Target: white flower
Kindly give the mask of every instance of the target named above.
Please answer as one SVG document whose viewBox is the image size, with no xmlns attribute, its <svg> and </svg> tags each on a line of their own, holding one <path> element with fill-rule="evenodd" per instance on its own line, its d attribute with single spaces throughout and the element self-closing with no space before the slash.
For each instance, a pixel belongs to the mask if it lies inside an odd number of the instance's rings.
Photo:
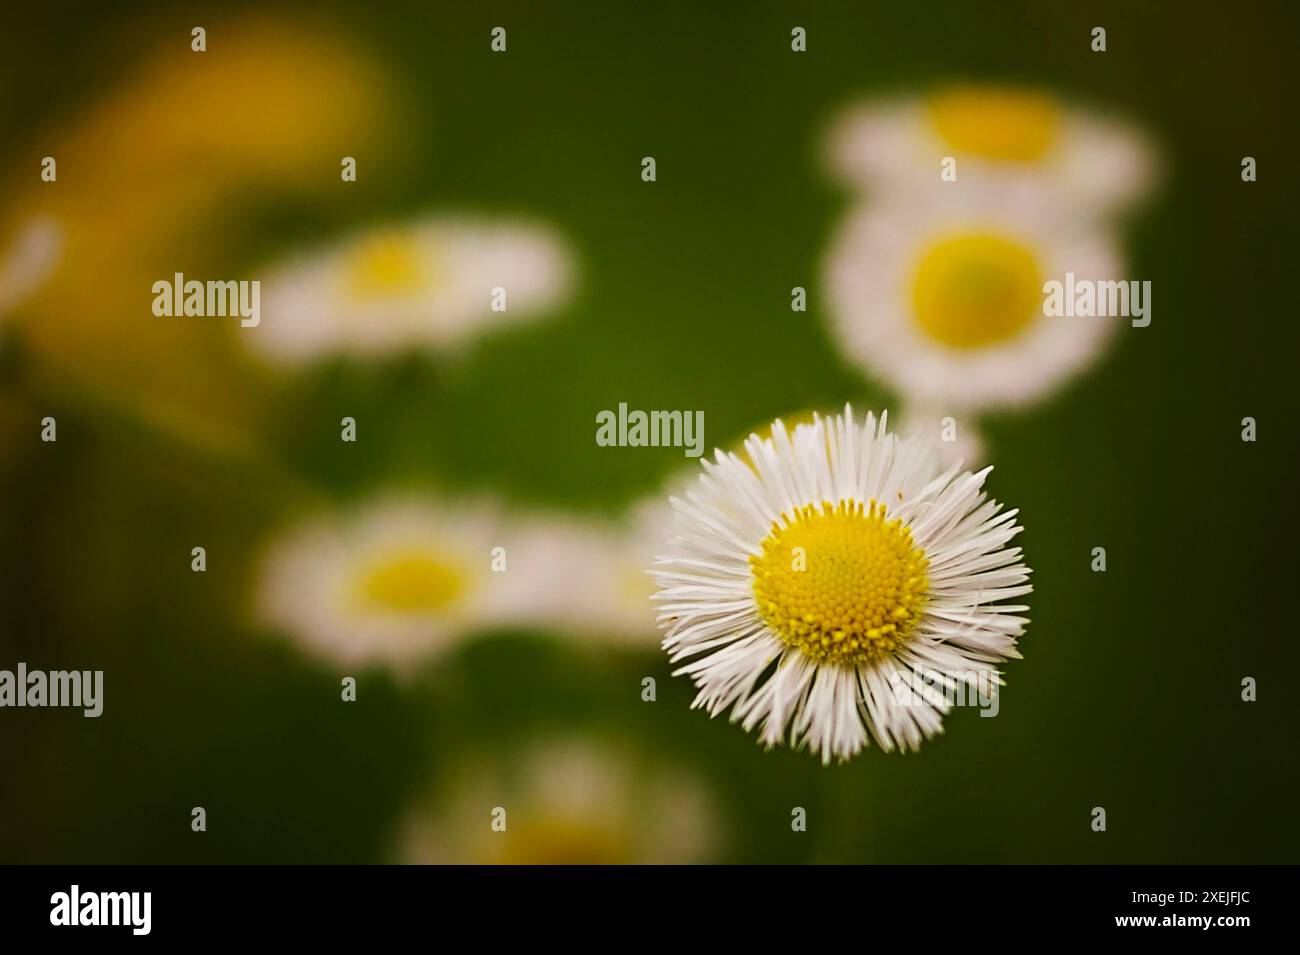
<svg viewBox="0 0 1300 955">
<path fill-rule="evenodd" d="M 395 497 L 374 502 L 349 514 L 329 514 L 310 519 L 271 544 L 262 567 L 258 598 L 259 615 L 266 623 L 285 631 L 310 652 L 344 663 L 380 662 L 398 665 L 441 653 L 475 630 L 519 620 L 527 611 L 512 594 L 513 576 L 493 570 L 494 561 L 508 550 L 503 523 L 491 506 L 477 503 L 451 505 Z"/>
<path fill-rule="evenodd" d="M 519 759 L 500 759 L 454 775 L 459 783 L 449 792 L 430 796 L 427 805 L 412 813 L 404 828 L 399 853 L 404 862 L 452 864 L 680 864 L 705 860 L 713 850 L 715 814 L 707 794 L 696 779 L 683 772 L 589 739 L 570 738 L 535 744 Z"/>
<path fill-rule="evenodd" d="M 933 95 L 858 105 L 844 112 L 830 136 L 829 160 L 836 172 L 851 183 L 883 193 L 945 190 L 953 184 L 940 179 L 942 159 L 956 159 L 956 181 L 980 188 L 993 184 L 1014 190 L 1021 199 L 1068 208 L 1077 216 L 1106 217 L 1147 192 L 1154 179 L 1154 152 L 1144 137 L 1129 125 L 1065 106 L 1049 94 L 1037 90 L 965 85 L 938 90 Z"/>
<path fill-rule="evenodd" d="M 872 738 L 884 749 L 912 749 L 941 729 L 950 699 L 899 699 L 898 691 L 916 674 L 935 674 L 946 687 L 1001 684 L 995 664 L 1015 656 L 1027 606 L 999 603 L 1031 592 L 1020 550 L 1006 545 L 1022 528 L 981 489 L 990 468 L 976 473 L 942 470 L 927 441 L 887 433 L 884 416 L 856 424 L 848 408 L 844 415 L 798 426 L 791 435 L 778 420 L 769 439 L 753 435 L 746 444 L 747 458 L 719 451 L 705 466 L 695 491 L 673 500 L 678 537 L 655 569 L 664 649 L 700 689 L 694 703 L 715 715 L 725 710 L 770 746 L 788 740 L 820 754 L 824 762 L 852 757 Z"/>
<path fill-rule="evenodd" d="M 900 434 L 917 435 L 933 443 L 943 466 L 961 465 L 965 470 L 973 470 L 985 461 L 985 442 L 976 422 L 959 415 L 947 414 L 936 408 L 910 405 L 904 407 L 896 429 Z"/>
<path fill-rule="evenodd" d="M 941 196 L 915 197 L 905 203 L 887 201 L 857 208 L 833 240 L 824 266 L 831 331 L 846 353 L 871 374 L 895 388 L 905 401 L 962 411 L 1027 403 L 1044 395 L 1094 360 L 1125 319 L 1116 317 L 1045 317 L 1043 283 L 1074 273 L 1077 280 L 1120 280 L 1119 259 L 1107 231 L 1078 228 L 1056 211 L 1000 190 L 954 185 Z"/>
<path fill-rule="evenodd" d="M 242 337 L 274 361 L 301 362 L 341 352 L 370 357 L 407 348 L 453 348 L 494 327 L 534 319 L 560 304 L 571 286 L 573 267 L 568 249 L 550 229 L 513 222 L 431 216 L 411 224 L 372 228 L 319 253 L 298 258 L 273 270 L 262 283 L 261 321 L 255 332 Z"/>
<path fill-rule="evenodd" d="M 646 568 L 669 540 L 672 512 L 661 495 L 652 500 L 635 506 L 626 520 L 613 522 L 558 516 L 536 516 L 520 523 L 511 554 L 511 567 L 523 573 L 526 582 L 518 586 L 519 601 L 528 605 L 533 621 L 587 639 L 651 651 L 656 647 L 656 615 L 651 600 L 656 588 Z"/>
<path fill-rule="evenodd" d="M 59 260 L 63 245 L 63 231 L 55 221 L 47 217 L 37 217 L 26 221 L 14 236 L 7 251 L 0 256 L 0 317 L 18 306 L 37 290 L 53 271 Z"/>
</svg>

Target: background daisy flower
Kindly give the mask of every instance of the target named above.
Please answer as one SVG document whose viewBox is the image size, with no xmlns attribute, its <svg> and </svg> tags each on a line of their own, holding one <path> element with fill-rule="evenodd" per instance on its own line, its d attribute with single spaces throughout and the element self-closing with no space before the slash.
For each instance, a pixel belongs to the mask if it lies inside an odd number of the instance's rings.
<svg viewBox="0 0 1300 955">
<path fill-rule="evenodd" d="M 901 434 L 916 435 L 933 444 L 944 467 L 959 465 L 968 471 L 984 464 L 986 452 L 984 437 L 975 421 L 960 415 L 953 415 L 933 406 L 906 405 L 897 418 L 897 429 Z"/>
<path fill-rule="evenodd" d="M 791 435 L 778 420 L 769 439 L 753 435 L 746 444 L 748 460 L 719 450 L 692 492 L 674 500 L 676 538 L 669 552 L 654 564 L 664 649 L 700 689 L 693 704 L 714 716 L 731 707 L 731 717 L 771 746 L 786 739 L 820 754 L 823 762 L 852 757 L 873 738 L 884 749 L 913 749 L 943 727 L 944 700 L 897 701 L 896 686 L 918 669 L 971 685 L 980 678 L 1000 682 L 994 664 L 1019 655 L 1015 644 L 1024 629 L 1026 605 L 1000 603 L 1031 592 L 1020 549 L 1006 546 L 1021 529 L 982 489 L 986 474 L 942 469 L 928 441 L 888 433 L 884 416 L 857 424 L 848 408 L 843 415 L 796 427 Z"/>
<path fill-rule="evenodd" d="M 672 513 L 663 496 L 635 505 L 624 520 L 611 522 L 555 516 L 535 517 L 522 523 L 515 537 L 514 560 L 523 577 L 515 593 L 536 623 L 590 640 L 652 651 L 657 645 L 656 615 L 651 600 L 656 588 L 646 568 L 670 540 Z"/>
<path fill-rule="evenodd" d="M 263 621 L 286 632 L 309 652 L 346 663 L 374 661 L 397 664 L 440 654 L 473 631 L 517 618 L 521 605 L 510 597 L 511 574 L 493 571 L 494 547 L 506 547 L 504 523 L 494 507 L 479 502 L 456 506 L 415 499 L 390 498 L 373 502 L 349 514 L 331 514 L 307 520 L 268 546 L 259 584 L 258 611 Z"/>
<path fill-rule="evenodd" d="M 975 184 L 998 181 L 1029 199 L 1071 208 L 1076 215 L 1104 217 L 1140 197 L 1152 185 L 1155 164 L 1152 147 L 1133 126 L 1066 105 L 1046 90 L 967 84 L 938 89 L 926 96 L 916 96 L 852 106 L 836 121 L 829 139 L 829 163 L 838 175 L 852 184 L 882 192 L 929 191 L 952 185 L 939 180 L 940 162 L 946 156 L 957 160 L 957 181 Z"/>
<path fill-rule="evenodd" d="M 1096 359 L 1123 319 L 1044 317 L 1042 285 L 1049 279 L 1063 280 L 1068 270 L 1078 279 L 1107 280 L 1119 277 L 1119 257 L 1108 231 L 1081 227 L 1058 212 L 999 189 L 954 186 L 950 192 L 861 206 L 851 214 L 832 241 L 824 264 L 831 332 L 846 353 L 868 373 L 894 387 L 905 400 L 959 411 L 1024 404 L 1042 396 Z"/>
<path fill-rule="evenodd" d="M 295 363 L 341 352 L 369 356 L 415 347 L 445 348 L 458 345 L 493 327 L 532 320 L 560 303 L 572 285 L 573 264 L 568 249 L 554 232 L 540 225 L 509 221 L 431 216 L 408 224 L 372 227 L 318 253 L 306 254 L 273 269 L 262 284 L 262 325 L 246 340 L 269 359 Z M 494 288 L 505 290 L 504 309 L 494 309 Z"/>
<path fill-rule="evenodd" d="M 434 796 L 407 821 L 401 840 L 400 857 L 410 863 L 527 864 L 681 864 L 706 860 L 714 847 L 716 827 L 712 805 L 702 784 L 683 770 L 643 759 L 610 745 L 580 736 L 535 743 L 521 758 L 495 762 L 455 774 L 460 784 L 441 798 Z M 505 809 L 505 831 L 492 830 L 493 809 Z"/>
</svg>

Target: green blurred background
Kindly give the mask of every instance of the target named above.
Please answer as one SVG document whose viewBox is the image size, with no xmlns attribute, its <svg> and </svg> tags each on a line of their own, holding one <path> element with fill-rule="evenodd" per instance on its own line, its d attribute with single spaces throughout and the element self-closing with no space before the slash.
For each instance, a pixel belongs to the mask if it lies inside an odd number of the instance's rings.
<svg viewBox="0 0 1300 955">
<path fill-rule="evenodd" d="M 1297 324 L 1295 320 L 1297 17 L 1289 4 L 1008 3 L 988 9 L 970 4 L 433 5 L 414 3 L 258 7 L 264 36 L 326 24 L 379 67 L 390 107 L 357 142 L 277 181 L 239 178 L 226 201 L 176 228 L 167 248 L 176 270 L 244 276 L 267 258 L 366 223 L 436 208 L 521 214 L 551 222 L 577 250 L 580 293 L 555 321 L 492 334 L 462 356 L 331 363 L 275 378 L 240 355 L 215 321 L 153 353 L 145 283 L 128 309 L 101 287 L 113 274 L 72 276 L 77 295 L 0 334 L 0 665 L 105 670 L 105 715 L 94 721 L 68 710 L 0 710 L 0 862 L 327 862 L 387 860 L 408 805 L 478 753 L 511 753 L 542 733 L 594 731 L 698 774 L 717 805 L 719 862 L 1296 862 L 1294 706 L 1285 693 L 1298 662 L 1296 627 L 1278 602 L 1294 590 Z M 1155 137 L 1165 165 L 1161 190 L 1125 224 L 1128 274 L 1154 283 L 1152 326 L 1123 334 L 1098 366 L 1034 409 L 985 419 L 994 495 L 1020 508 L 1035 586 L 1030 625 L 994 721 L 959 708 L 917 755 L 865 754 L 830 769 L 804 753 L 765 752 L 742 730 L 688 709 L 692 691 L 658 653 L 588 647 L 547 632 L 490 633 L 406 679 L 366 670 L 356 706 L 338 703 L 338 668 L 303 657 L 288 640 L 246 623 L 255 561 L 265 538 L 300 509 L 400 483 L 498 490 L 517 502 L 612 515 L 681 467 L 679 449 L 600 449 L 593 441 L 595 411 L 611 407 L 704 409 L 709 445 L 728 444 L 770 416 L 845 402 L 888 408 L 895 397 L 842 362 L 824 331 L 819 279 L 823 249 L 851 199 L 824 176 L 818 154 L 829 117 L 851 99 L 967 78 L 1030 82 L 1131 119 Z M 40 204 L 38 162 L 159 42 L 187 51 L 191 25 L 207 25 L 212 58 L 241 5 L 101 3 L 14 11 L 0 43 L 0 120 L 7 205 Z M 367 423 L 359 445 L 338 442 L 341 415 Z M 86 334 L 53 330 L 63 319 L 106 331 L 89 354 Z M 338 185 L 338 154 L 358 156 L 359 182 Z M 235 116 L 209 119 L 232 127 L 231 163 L 249 149 Z M 61 159 L 59 187 L 76 200 L 80 168 Z M 790 312 L 791 286 L 810 287 L 809 313 Z M 124 204 L 120 256 L 132 257 L 131 206 Z M 508 28 L 509 54 L 490 54 L 488 30 Z M 810 52 L 791 55 L 789 29 L 806 26 Z M 207 546 L 209 572 L 190 573 L 189 550 Z M 40 443 L 39 420 L 58 418 L 58 443 Z M 1240 182 L 1242 156 L 1258 158 L 1259 182 Z M 1092 547 L 1107 547 L 1109 572 L 1089 572 Z M 791 832 L 790 807 L 808 808 L 808 833 Z M 641 156 L 657 157 L 658 182 L 640 181 Z M 1089 30 L 1107 27 L 1108 52 L 1090 52 Z M 194 805 L 207 807 L 208 833 L 189 831 Z M 1259 680 L 1259 702 L 1240 702 L 1244 676 Z M 1258 443 L 1239 440 L 1245 415 L 1259 420 Z M 640 701 L 642 677 L 658 678 L 658 702 Z M 1108 832 L 1090 831 L 1091 807 L 1107 808 Z"/>
</svg>

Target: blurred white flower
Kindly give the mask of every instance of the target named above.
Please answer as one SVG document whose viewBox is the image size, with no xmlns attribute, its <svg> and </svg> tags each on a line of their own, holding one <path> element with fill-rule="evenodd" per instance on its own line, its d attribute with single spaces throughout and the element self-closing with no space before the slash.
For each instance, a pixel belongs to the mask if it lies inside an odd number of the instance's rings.
<svg viewBox="0 0 1300 955">
<path fill-rule="evenodd" d="M 36 291 L 54 271 L 62 253 L 64 237 L 61 227 L 50 217 L 39 216 L 28 220 L 17 230 L 8 247 L 0 255 L 0 318 L 15 309 Z"/>
<path fill-rule="evenodd" d="M 511 594 L 514 575 L 493 571 L 494 558 L 507 551 L 506 530 L 494 507 L 481 503 L 440 503 L 395 497 L 376 501 L 345 514 L 328 514 L 308 520 L 272 542 L 262 565 L 257 606 L 262 621 L 287 633 L 307 651 L 344 663 L 376 661 L 396 665 L 440 654 L 477 629 L 527 619 L 527 607 Z"/>
<path fill-rule="evenodd" d="M 831 241 L 824 269 L 831 329 L 843 350 L 870 374 L 895 388 L 904 401 L 962 412 L 988 407 L 1022 405 L 1045 395 L 1097 357 L 1123 320 L 1116 318 L 1044 317 L 1044 283 L 1073 272 L 1078 279 L 1120 280 L 1120 259 L 1108 230 L 1079 227 L 1070 215 L 999 188 L 954 187 L 949 191 L 858 205 Z"/>
<path fill-rule="evenodd" d="M 664 495 L 658 495 L 634 507 L 623 521 L 602 521 L 553 515 L 528 518 L 517 528 L 511 566 L 524 576 L 516 591 L 538 624 L 585 639 L 652 651 L 658 647 L 658 633 L 651 598 L 656 588 L 647 570 L 650 560 L 667 545 L 671 528 L 671 510 Z"/>
<path fill-rule="evenodd" d="M 1038 90 L 961 84 L 928 95 L 865 103 L 847 109 L 835 123 L 829 141 L 829 162 L 836 173 L 852 184 L 894 197 L 899 192 L 932 192 L 953 186 L 940 180 L 941 161 L 948 156 L 956 160 L 956 182 L 979 188 L 991 183 L 1017 194 L 1017 199 L 1069 208 L 1077 216 L 1105 217 L 1141 197 L 1153 184 L 1155 168 L 1154 149 L 1134 126 L 1066 106 L 1049 94 Z"/>
<path fill-rule="evenodd" d="M 709 795 L 697 779 L 674 767 L 646 760 L 594 740 L 571 738 L 535 744 L 520 760 L 496 761 L 456 773 L 457 782 L 449 792 L 432 794 L 407 820 L 397 852 L 404 862 L 450 864 L 679 864 L 706 860 L 714 849 L 715 815 Z"/>
<path fill-rule="evenodd" d="M 318 253 L 300 256 L 271 270 L 262 283 L 261 322 L 255 333 L 240 336 L 272 361 L 302 362 L 341 352 L 370 357 L 399 350 L 419 348 L 451 349 L 494 327 L 533 320 L 561 304 L 572 286 L 574 266 L 569 250 L 552 230 L 538 225 L 517 222 L 433 216 L 409 224 L 370 228 Z"/>
<path fill-rule="evenodd" d="M 947 413 L 936 407 L 905 406 L 898 418 L 897 429 L 900 434 L 918 436 L 932 443 L 945 467 L 959 465 L 965 470 L 975 470 L 985 464 L 985 445 L 983 437 L 975 421 L 962 416 Z"/>
</svg>

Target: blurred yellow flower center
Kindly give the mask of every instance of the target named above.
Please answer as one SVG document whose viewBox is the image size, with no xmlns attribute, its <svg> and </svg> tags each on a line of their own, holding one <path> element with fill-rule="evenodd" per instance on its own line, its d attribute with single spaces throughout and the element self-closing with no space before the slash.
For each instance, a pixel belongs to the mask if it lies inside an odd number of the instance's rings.
<svg viewBox="0 0 1300 955">
<path fill-rule="evenodd" d="M 347 288 L 352 295 L 361 298 L 394 296 L 412 293 L 427 284 L 426 252 L 422 243 L 415 237 L 404 232 L 394 231 L 374 235 L 362 240 L 349 254 L 346 266 Z"/>
<path fill-rule="evenodd" d="M 758 469 L 748 455 L 745 448 L 745 444 L 751 434 L 756 434 L 763 440 L 773 440 L 775 421 L 755 427 L 733 443 L 729 449 L 733 453 L 737 454 L 754 472 L 758 474 Z M 820 413 L 823 418 L 825 413 L 810 410 L 806 410 L 790 414 L 783 414 L 780 419 L 784 425 L 788 434 L 792 435 L 799 425 L 810 425 L 814 423 Z"/>
<path fill-rule="evenodd" d="M 867 505 L 847 499 L 836 504 L 807 505 L 773 525 L 760 554 L 750 557 L 754 595 L 762 619 L 784 642 L 819 662 L 847 665 L 865 664 L 896 649 L 905 641 L 921 616 L 928 589 L 927 560 L 900 519 L 887 520 L 885 507 L 873 501 Z"/>
<path fill-rule="evenodd" d="M 960 88 L 933 96 L 929 102 L 929 111 L 935 127 L 945 142 L 956 151 L 968 153 L 989 160 L 1031 162 L 1041 158 L 1056 140 L 1060 116 L 1059 106 L 1053 98 L 1044 94 L 1016 90 Z"/>
<path fill-rule="evenodd" d="M 512 825 L 497 856 L 499 864 L 522 865 L 597 865 L 624 864 L 633 859 L 630 847 L 621 835 L 607 828 L 576 819 L 556 816 L 532 820 L 518 827 Z"/>
<path fill-rule="evenodd" d="M 404 613 L 430 612 L 445 609 L 464 593 L 467 581 L 462 569 L 453 562 L 427 552 L 415 550 L 389 555 L 366 570 L 360 581 L 359 591 L 362 603 L 374 610 Z"/>
<path fill-rule="evenodd" d="M 809 425 L 814 424 L 818 416 L 819 412 L 812 410 L 805 410 L 791 414 L 782 414 L 781 419 L 788 433 L 792 434 L 801 425 Z M 766 440 L 772 439 L 774 432 L 774 422 L 754 429 L 759 436 Z M 738 453 L 743 450 L 744 443 L 742 440 L 735 449 Z M 821 416 L 825 418 L 825 412 L 820 412 Z"/>
<path fill-rule="evenodd" d="M 913 304 L 917 323 L 933 339 L 954 349 L 975 349 L 1013 339 L 1033 322 L 1042 311 L 1042 272 L 1033 250 L 1018 242 L 994 234 L 969 233 L 942 240 L 925 251 L 916 270 L 913 289 Z"/>
</svg>

